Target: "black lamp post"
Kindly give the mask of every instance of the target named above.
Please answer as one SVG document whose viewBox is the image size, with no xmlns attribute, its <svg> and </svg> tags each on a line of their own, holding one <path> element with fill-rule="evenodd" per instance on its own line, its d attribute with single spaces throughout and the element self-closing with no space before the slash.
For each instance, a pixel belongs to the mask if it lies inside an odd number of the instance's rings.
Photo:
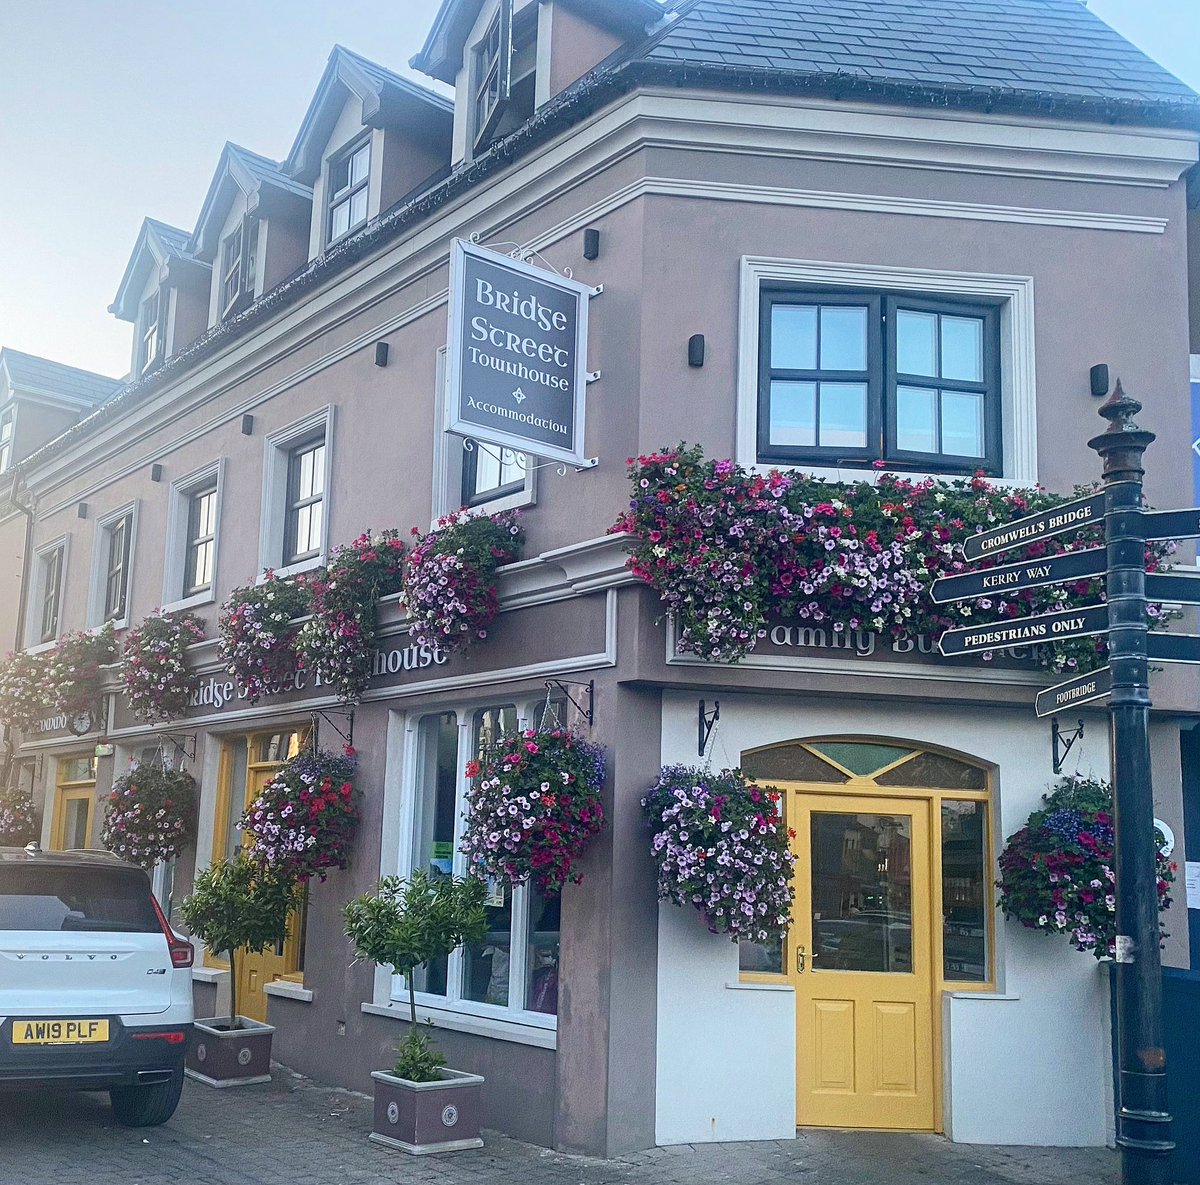
<svg viewBox="0 0 1200 1185">
<path fill-rule="evenodd" d="M 1146 647 L 1145 528 L 1142 519 L 1142 456 L 1156 435 L 1138 428 L 1132 419 L 1143 405 L 1125 394 L 1119 380 L 1112 396 L 1098 411 L 1110 425 L 1088 443 L 1102 458 L 1105 487 L 1109 664 L 1113 675 L 1109 709 L 1115 833 L 1116 967 L 1115 981 L 1119 1080 L 1117 1131 L 1124 1185 L 1168 1185 L 1171 1149 L 1163 1030 L 1156 852 L 1148 725 L 1150 704 Z"/>
</svg>

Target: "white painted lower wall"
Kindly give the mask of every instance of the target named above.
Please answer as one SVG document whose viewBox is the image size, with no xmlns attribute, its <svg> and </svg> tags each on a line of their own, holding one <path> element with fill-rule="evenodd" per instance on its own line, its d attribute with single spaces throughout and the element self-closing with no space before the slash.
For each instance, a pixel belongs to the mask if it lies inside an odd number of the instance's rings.
<svg viewBox="0 0 1200 1185">
<path fill-rule="evenodd" d="M 1111 1138 L 1112 1089 L 1107 968 L 1058 939 L 1005 922 L 996 911 L 996 993 L 952 993 L 942 1003 L 944 1129 L 951 1138 L 963 1142 L 1065 1146 L 1102 1145 Z M 707 932 L 695 911 L 660 906 L 658 971 L 657 1136 L 659 1143 L 790 1138 L 794 1133 L 796 1059 L 794 997 L 790 991 L 737 990 L 737 947 Z M 1054 780 L 1049 727 L 1029 710 L 725 694 L 721 695 L 721 719 L 710 750 L 714 767 L 738 765 L 741 751 L 787 740 L 824 736 L 870 737 L 942 746 L 990 763 L 994 768 L 996 842 L 1020 828 Z M 696 764 L 696 695 L 670 691 L 664 695 L 662 762 Z M 1067 768 L 1106 777 L 1108 766 L 1106 718 L 1096 713 Z M 1160 744 L 1170 749 L 1170 725 L 1161 725 Z M 1171 794 L 1165 776 L 1155 790 Z"/>
</svg>

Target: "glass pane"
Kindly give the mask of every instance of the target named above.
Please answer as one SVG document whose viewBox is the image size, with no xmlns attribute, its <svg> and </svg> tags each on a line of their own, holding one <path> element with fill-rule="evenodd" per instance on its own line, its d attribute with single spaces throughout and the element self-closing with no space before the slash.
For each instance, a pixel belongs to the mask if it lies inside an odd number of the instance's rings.
<svg viewBox="0 0 1200 1185">
<path fill-rule="evenodd" d="M 423 717 L 418 728 L 421 756 L 418 808 L 414 832 L 412 861 L 414 870 L 423 869 L 434 879 L 453 874 L 458 765 L 458 722 L 455 712 Z M 447 960 L 443 958 L 417 969 L 414 975 L 416 990 L 444 996 L 447 986 Z"/>
<path fill-rule="evenodd" d="M 760 781 L 781 780 L 840 784 L 849 780 L 845 773 L 824 761 L 801 744 L 789 744 L 743 754 L 740 768 L 749 776 Z"/>
<path fill-rule="evenodd" d="M 867 370 L 867 308 L 861 307 L 823 306 L 821 310 L 820 359 L 820 370 L 863 371 Z"/>
<path fill-rule="evenodd" d="M 856 775 L 868 776 L 883 767 L 898 761 L 913 750 L 905 747 L 856 742 L 813 742 L 813 747 Z"/>
<path fill-rule="evenodd" d="M 983 396 L 962 392 L 944 391 L 941 394 L 942 452 L 948 455 L 981 458 L 984 454 Z"/>
<path fill-rule="evenodd" d="M 936 414 L 937 392 L 931 389 L 912 387 L 897 387 L 897 447 L 902 450 L 926 453 L 938 452 Z"/>
<path fill-rule="evenodd" d="M 231 742 L 229 768 L 229 791 L 226 811 L 224 856 L 228 860 L 233 858 L 242 842 L 242 833 L 237 826 L 237 822 L 246 807 L 246 801 L 248 746 L 245 738 L 238 738 Z"/>
<path fill-rule="evenodd" d="M 350 184 L 355 184 L 365 179 L 369 171 L 370 149 L 369 145 L 365 145 L 352 155 L 350 165 Z"/>
<path fill-rule="evenodd" d="M 817 370 L 817 321 L 818 311 L 816 306 L 777 304 L 772 306 L 771 335 L 771 365 L 772 369 Z"/>
<path fill-rule="evenodd" d="M 835 383 L 820 383 L 820 422 L 819 443 L 823 448 L 865 448 L 867 441 L 867 384 Z"/>
<path fill-rule="evenodd" d="M 75 798 L 64 802 L 64 821 L 63 844 L 65 850 L 89 848 L 90 839 L 88 821 L 89 799 Z"/>
<path fill-rule="evenodd" d="M 941 377 L 951 379 L 975 382 L 983 382 L 983 320 L 976 318 L 941 316 Z"/>
<path fill-rule="evenodd" d="M 299 730 L 286 730 L 261 736 L 257 739 L 253 761 L 257 763 L 280 763 L 296 755 L 299 751 L 305 735 Z"/>
<path fill-rule="evenodd" d="M 337 238 L 348 230 L 350 223 L 350 214 L 349 201 L 341 203 L 333 208 L 331 220 L 331 238 Z"/>
<path fill-rule="evenodd" d="M 95 757 L 81 756 L 61 760 L 58 767 L 58 783 L 91 781 L 95 781 Z"/>
<path fill-rule="evenodd" d="M 350 225 L 358 225 L 367 218 L 367 190 L 363 188 L 353 194 L 349 202 L 350 212 Z"/>
<path fill-rule="evenodd" d="M 936 338 L 937 330 L 937 316 L 932 314 L 899 309 L 897 313 L 897 372 L 918 375 L 937 376 Z"/>
<path fill-rule="evenodd" d="M 986 772 L 981 768 L 942 754 L 924 752 L 875 779 L 880 786 L 905 786 L 959 790 L 983 790 L 987 788 Z"/>
<path fill-rule="evenodd" d="M 493 885 L 497 903 L 487 906 L 487 932 L 481 942 L 468 944 L 463 948 L 463 997 L 468 1000 L 507 1007 L 509 1000 L 512 930 L 513 887 L 505 880 Z"/>
<path fill-rule="evenodd" d="M 949 980 L 980 982 L 988 980 L 988 952 L 987 929 L 990 900 L 989 879 L 987 875 L 985 809 L 984 803 L 946 800 L 941 807 L 942 839 L 942 882 L 944 930 L 944 977 Z"/>
<path fill-rule="evenodd" d="M 529 914 L 529 938 L 527 951 L 528 983 L 525 1007 L 530 1011 L 553 1015 L 557 1015 L 560 939 L 560 916 L 561 896 L 545 898 L 531 884 L 528 890 Z"/>
<path fill-rule="evenodd" d="M 783 944 L 781 939 L 769 944 L 743 940 L 739 941 L 739 971 L 775 974 L 783 973 Z"/>
<path fill-rule="evenodd" d="M 902 973 L 912 972 L 911 885 L 911 819 L 906 816 L 813 812 L 811 823 L 813 971 L 839 970 Z"/>
<path fill-rule="evenodd" d="M 777 381 L 771 383 L 770 440 L 772 444 L 796 446 L 814 446 L 816 442 L 816 383 Z"/>
</svg>

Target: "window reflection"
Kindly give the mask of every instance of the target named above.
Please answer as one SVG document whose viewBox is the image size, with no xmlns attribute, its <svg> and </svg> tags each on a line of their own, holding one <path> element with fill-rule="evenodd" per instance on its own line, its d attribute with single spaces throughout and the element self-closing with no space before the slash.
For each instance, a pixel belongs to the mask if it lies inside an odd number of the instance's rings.
<svg viewBox="0 0 1200 1185">
<path fill-rule="evenodd" d="M 947 980 L 982 982 L 989 978 L 987 932 L 987 915 L 991 904 L 987 877 L 985 807 L 981 802 L 944 800 L 941 807 L 944 976 Z"/>
</svg>

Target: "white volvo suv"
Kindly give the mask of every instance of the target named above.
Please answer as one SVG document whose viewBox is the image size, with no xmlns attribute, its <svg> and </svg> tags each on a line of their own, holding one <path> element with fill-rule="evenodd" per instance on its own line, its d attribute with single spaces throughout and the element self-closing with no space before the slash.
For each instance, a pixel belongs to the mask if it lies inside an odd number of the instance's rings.
<svg viewBox="0 0 1200 1185">
<path fill-rule="evenodd" d="M 175 1112 L 182 1086 L 184 1057 L 192 1029 L 191 944 L 172 930 L 152 894 L 148 877 L 141 869 L 100 851 L 44 852 L 32 844 L 27 849 L 0 847 L 0 1090 L 47 1088 L 108 1091 L 116 1121 L 134 1127 L 162 1124 Z"/>
</svg>

